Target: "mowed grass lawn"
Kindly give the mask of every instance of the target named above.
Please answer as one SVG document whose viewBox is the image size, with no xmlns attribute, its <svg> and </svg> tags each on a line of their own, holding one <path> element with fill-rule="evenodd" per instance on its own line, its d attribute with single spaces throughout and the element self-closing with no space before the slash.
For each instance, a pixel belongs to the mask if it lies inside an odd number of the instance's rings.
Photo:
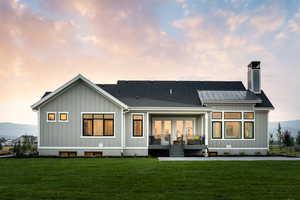
<svg viewBox="0 0 300 200">
<path fill-rule="evenodd" d="M 102 159 L 92 158 L 57 159 L 53 158 L 37 158 L 35 159 L 0 159 L 0 199 L 73 199 L 86 199 L 90 200 L 95 199 L 140 199 L 154 200 L 165 199 L 215 199 L 219 200 L 224 199 L 300 199 L 300 161 L 217 161 L 195 162 L 161 162 L 152 158 L 106 158 Z"/>
</svg>

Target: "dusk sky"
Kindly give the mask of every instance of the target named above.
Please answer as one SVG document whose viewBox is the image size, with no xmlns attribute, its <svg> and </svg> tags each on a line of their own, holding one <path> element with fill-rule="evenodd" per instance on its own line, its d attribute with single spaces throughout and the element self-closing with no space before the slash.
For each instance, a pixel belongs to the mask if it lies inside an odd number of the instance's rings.
<svg viewBox="0 0 300 200">
<path fill-rule="evenodd" d="M 270 115 L 270 121 L 289 120 L 300 119 L 300 1 L 296 0 L 283 1 L 237 0 L 121 0 L 0 0 L 0 114 L 0 122 L 11 122 L 37 124 L 37 115 L 29 106 L 38 101 L 45 91 L 52 91 L 80 73 L 95 83 L 114 83 L 118 80 L 214 80 L 219 81 L 242 80 L 246 86 L 247 65 L 253 60 L 260 60 L 262 71 L 262 87 L 276 108 Z"/>
</svg>

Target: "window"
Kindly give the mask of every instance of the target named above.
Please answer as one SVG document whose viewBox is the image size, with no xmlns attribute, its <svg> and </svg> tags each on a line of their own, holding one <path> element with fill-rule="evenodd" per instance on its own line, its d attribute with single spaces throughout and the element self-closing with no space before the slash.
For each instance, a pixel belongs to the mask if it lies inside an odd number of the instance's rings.
<svg viewBox="0 0 300 200">
<path fill-rule="evenodd" d="M 254 119 L 254 113 L 252 112 L 245 112 L 244 115 L 244 119 Z"/>
<path fill-rule="evenodd" d="M 232 111 L 234 112 L 226 112 L 222 115 L 223 112 L 213 112 L 212 115 L 212 133 L 211 138 L 214 139 L 254 139 L 255 132 L 254 134 L 255 113 L 253 112 L 236 112 Z"/>
<path fill-rule="evenodd" d="M 213 112 L 212 115 L 212 119 L 222 119 L 222 112 Z"/>
<path fill-rule="evenodd" d="M 59 156 L 62 157 L 76 157 L 77 156 L 77 152 L 59 152 Z"/>
<path fill-rule="evenodd" d="M 60 112 L 59 115 L 59 122 L 68 122 L 68 112 Z"/>
<path fill-rule="evenodd" d="M 87 157 L 102 157 L 102 152 L 84 152 L 84 156 Z"/>
<path fill-rule="evenodd" d="M 87 114 L 83 114 L 82 117 L 83 123 L 82 121 L 83 127 L 83 136 L 114 136 L 114 114 L 94 114 L 91 113 Z"/>
<path fill-rule="evenodd" d="M 155 120 L 154 123 L 154 137 L 156 138 L 160 138 L 162 131 L 162 121 L 160 120 Z"/>
<path fill-rule="evenodd" d="M 246 121 L 248 122 L 244 122 L 244 138 L 247 139 L 254 139 L 254 122 L 250 122 Z"/>
<path fill-rule="evenodd" d="M 242 131 L 241 126 L 241 122 L 233 121 L 227 121 L 223 122 L 225 123 L 225 137 L 223 138 L 228 139 L 241 139 L 242 135 L 241 133 Z"/>
<path fill-rule="evenodd" d="M 48 112 L 47 115 L 47 122 L 55 122 L 56 120 L 56 112 Z"/>
<path fill-rule="evenodd" d="M 193 137 L 193 121 L 191 120 L 186 120 L 185 123 L 186 135 L 188 139 L 192 139 Z"/>
<path fill-rule="evenodd" d="M 242 117 L 242 116 L 241 112 L 225 112 L 224 115 L 224 119 L 241 119 Z"/>
<path fill-rule="evenodd" d="M 214 121 L 212 124 L 212 138 L 215 139 L 221 139 L 222 137 L 222 122 L 218 121 Z"/>
<path fill-rule="evenodd" d="M 132 127 L 133 137 L 143 137 L 143 115 L 141 114 L 133 114 L 132 117 Z"/>
</svg>

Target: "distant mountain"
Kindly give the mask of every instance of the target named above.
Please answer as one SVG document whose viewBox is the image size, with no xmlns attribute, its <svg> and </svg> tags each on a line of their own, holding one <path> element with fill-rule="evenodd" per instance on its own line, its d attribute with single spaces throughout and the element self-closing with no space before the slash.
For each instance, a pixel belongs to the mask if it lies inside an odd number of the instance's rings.
<svg viewBox="0 0 300 200">
<path fill-rule="evenodd" d="M 8 139 L 14 139 L 22 135 L 33 135 L 37 136 L 37 126 L 33 125 L 23 124 L 12 123 L 8 123 L 4 122 L 5 123 L 0 123 L 0 137 L 4 137 Z"/>
<path fill-rule="evenodd" d="M 293 137 L 295 137 L 300 130 L 300 120 L 292 120 L 290 121 L 284 121 L 280 122 L 282 128 L 282 130 L 286 130 L 290 131 Z M 269 133 L 273 133 L 274 135 L 275 137 L 276 135 L 276 133 L 278 128 L 278 124 L 279 122 L 270 122 L 269 125 Z"/>
</svg>

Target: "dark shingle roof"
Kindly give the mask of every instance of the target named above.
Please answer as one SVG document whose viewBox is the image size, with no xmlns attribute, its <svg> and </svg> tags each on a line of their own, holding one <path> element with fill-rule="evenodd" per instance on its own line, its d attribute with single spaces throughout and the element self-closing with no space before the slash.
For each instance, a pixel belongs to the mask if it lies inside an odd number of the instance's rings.
<svg viewBox="0 0 300 200">
<path fill-rule="evenodd" d="M 124 103 L 129 106 L 140 107 L 198 107 L 202 105 L 201 101 L 198 94 L 198 91 L 233 91 L 245 93 L 249 95 L 252 100 L 254 95 L 259 99 L 263 101 L 256 104 L 256 107 L 262 107 L 273 108 L 273 106 L 263 91 L 261 94 L 255 94 L 246 90 L 246 89 L 241 81 L 118 81 L 117 84 L 96 84 L 100 87 Z M 42 98 L 43 98 L 52 92 L 46 92 Z"/>
<path fill-rule="evenodd" d="M 247 91 L 242 82 L 240 81 L 118 81 L 118 84 L 98 84 L 98 86 L 105 90 L 129 106 L 158 107 L 197 107 L 201 106 L 201 102 L 198 95 L 197 91 L 203 91 L 207 90 L 212 91 Z M 273 107 L 272 105 L 263 92 L 261 95 L 255 95 L 260 99 L 262 99 L 262 103 L 258 104 L 261 107 Z M 251 97 L 255 96 L 253 94 Z"/>
</svg>

